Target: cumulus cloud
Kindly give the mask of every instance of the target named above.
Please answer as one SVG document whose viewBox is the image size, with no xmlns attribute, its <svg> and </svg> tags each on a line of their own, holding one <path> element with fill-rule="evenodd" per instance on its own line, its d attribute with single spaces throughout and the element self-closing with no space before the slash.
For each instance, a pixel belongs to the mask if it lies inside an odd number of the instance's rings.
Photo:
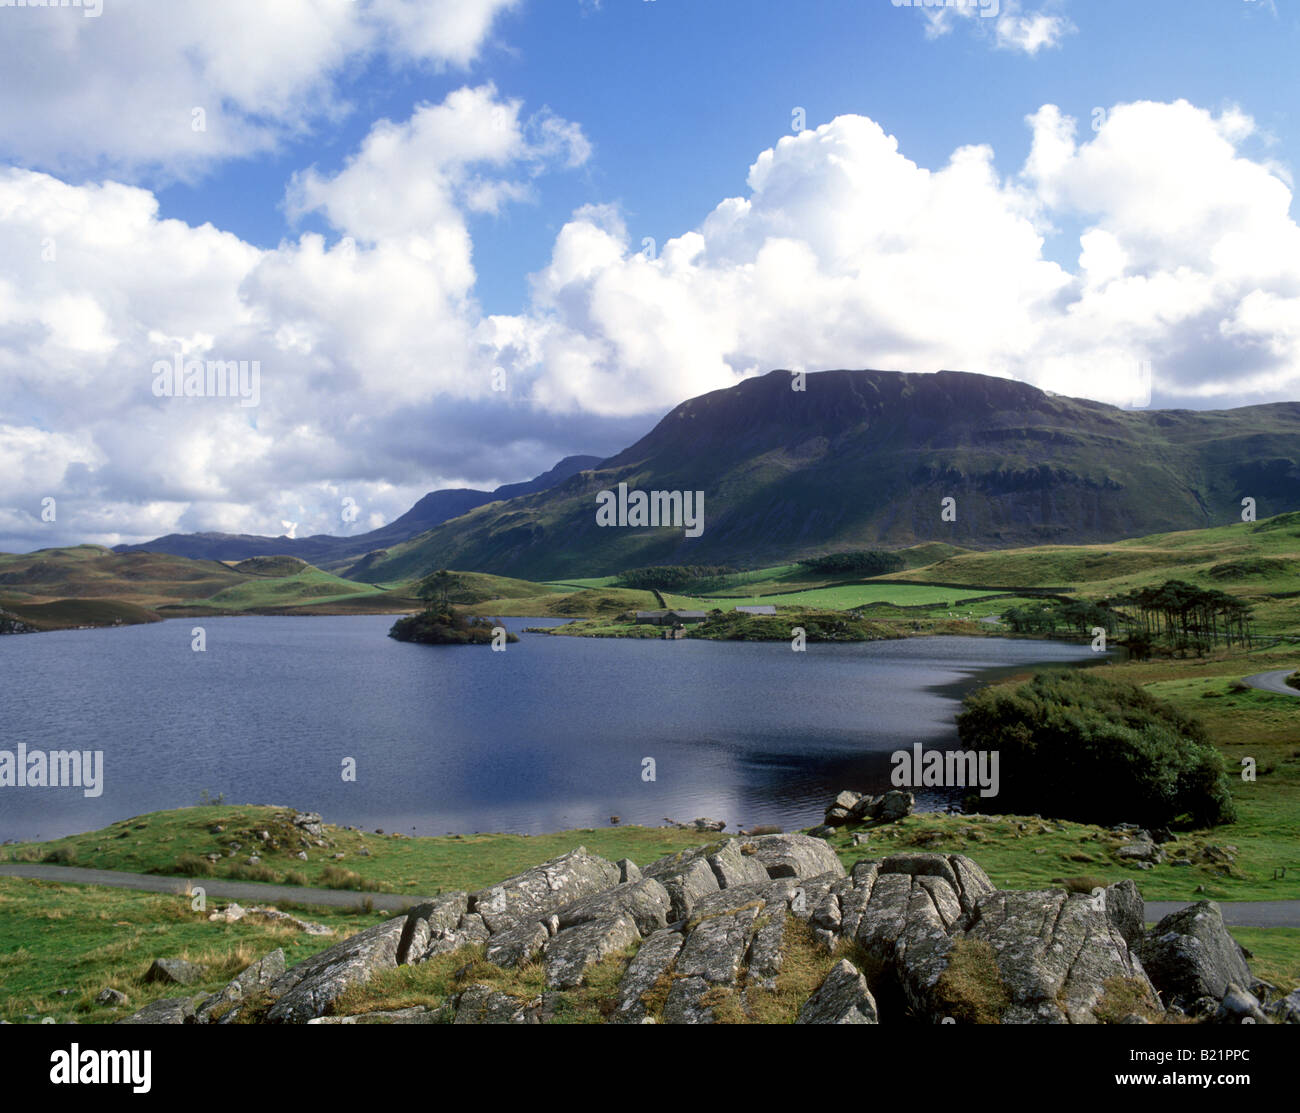
<svg viewBox="0 0 1300 1113">
<path fill-rule="evenodd" d="M 0 528 L 37 545 L 54 537 L 112 542 L 198 529 L 278 534 L 281 520 L 298 521 L 300 534 L 349 531 L 338 515 L 342 497 L 353 497 L 364 515 L 353 533 L 402 513 L 432 485 L 494 486 L 546 468 L 571 444 L 571 435 L 544 418 L 526 430 L 516 399 L 492 391 L 495 353 L 480 340 L 468 213 L 493 212 L 525 194 L 537 174 L 583 161 L 589 149 L 580 128 L 545 111 L 530 116 L 488 86 L 457 90 L 438 105 L 422 105 L 405 124 L 379 123 L 346 166 L 332 177 L 308 171 L 290 184 L 297 212 L 319 211 L 338 234 L 307 233 L 265 251 L 215 228 L 162 219 L 152 192 L 114 182 L 76 187 L 41 172 L 0 169 L 0 331 L 0 465 L 19 456 L 42 465 L 0 466 L 0 504 L 14 508 Z M 242 406 L 239 397 L 159 397 L 154 391 L 158 361 L 244 361 L 259 372 L 258 406 Z M 58 522 L 39 522 L 41 498 L 59 497 Z"/>
<path fill-rule="evenodd" d="M 1028 117 L 1029 152 L 1015 173 L 1000 172 L 988 146 L 961 146 L 940 166 L 920 166 L 872 119 L 848 115 L 782 140 L 754 160 L 742 190 L 663 245 L 644 244 L 615 205 L 584 206 L 561 228 L 518 313 L 483 316 L 475 297 L 472 221 L 528 198 L 540 173 L 583 163 L 590 150 L 577 124 L 524 108 L 488 86 L 468 86 L 398 122 L 381 121 L 336 173 L 305 169 L 288 184 L 288 210 L 319 215 L 328 227 L 263 250 L 219 229 L 162 219 L 150 191 L 112 182 L 75 186 L 34 170 L 0 170 L 0 501 L 0 548 L 83 540 L 143 540 L 172 530 L 274 533 L 359 532 L 398 515 L 432 486 L 491 486 L 543 470 L 568 450 L 617 451 L 678 401 L 778 367 L 973 371 L 1020 378 L 1060 392 L 1131 404 L 1211 406 L 1295 398 L 1300 391 L 1300 231 L 1290 216 L 1291 189 L 1271 166 L 1244 154 L 1258 139 L 1251 117 L 1234 107 L 1215 114 L 1185 102 L 1116 105 L 1088 131 L 1050 104 Z M 258 360 L 262 404 L 247 409 L 231 398 L 156 398 L 151 388 L 155 360 Z M 362 515 L 346 529 L 338 516 L 343 497 L 356 500 Z M 39 521 L 44 496 L 58 497 L 58 523 Z"/>
<path fill-rule="evenodd" d="M 650 257 L 609 208 L 582 210 L 560 231 L 550 264 L 534 277 L 531 310 L 506 326 L 496 321 L 502 353 L 532 374 L 534 401 L 553 410 L 623 414 L 652 409 L 775 367 L 872 367 L 911 370 L 961 369 L 1020 378 L 1051 389 L 1121 403 L 1229 404 L 1294 396 L 1300 388 L 1300 231 L 1289 216 L 1290 190 L 1268 167 L 1237 152 L 1254 127 L 1238 109 L 1216 115 L 1179 101 L 1117 106 L 1088 142 L 1079 142 L 1076 123 L 1049 105 L 1029 119 L 1032 147 L 1021 173 L 1000 177 L 987 146 L 962 147 L 938 170 L 917 166 L 873 120 L 851 115 L 781 141 L 752 164 L 746 196 L 723 200 L 703 222 Z M 1083 224 L 1073 268 L 1051 260 L 1045 240 L 1066 219 Z"/>
<path fill-rule="evenodd" d="M 952 3 L 923 7 L 926 37 L 933 39 L 948 35 L 959 25 L 965 23 L 987 38 L 995 48 L 1022 52 L 1032 56 L 1044 49 L 1058 46 L 1065 37 L 1078 29 L 1061 11 L 1063 0 L 1049 0 L 1040 8 L 1026 11 L 1020 0 L 952 0 Z M 907 6 L 922 7 L 921 3 L 915 3 Z"/>
<path fill-rule="evenodd" d="M 184 177 L 196 175 L 219 161 L 273 149 L 282 139 L 347 111 L 333 81 L 348 67 L 380 55 L 392 63 L 464 68 L 479 55 L 499 15 L 517 6 L 519 0 L 228 0 L 217 3 L 179 3 L 174 0 L 110 0 L 95 19 L 79 8 L 16 8 L 5 11 L 5 34 L 0 37 L 0 67 L 10 88 L 21 88 L 25 95 L 0 98 L 0 154 L 20 158 L 26 166 L 60 172 L 106 171 L 120 177 L 144 171 Z"/>
</svg>

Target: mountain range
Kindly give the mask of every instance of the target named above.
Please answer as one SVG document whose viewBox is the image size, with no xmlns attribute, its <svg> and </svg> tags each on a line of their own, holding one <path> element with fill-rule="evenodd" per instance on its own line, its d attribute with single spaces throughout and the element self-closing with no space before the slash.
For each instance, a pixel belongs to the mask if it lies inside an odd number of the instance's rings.
<svg viewBox="0 0 1300 1113">
<path fill-rule="evenodd" d="M 320 563 L 308 546 L 329 545 L 329 560 L 365 545 L 372 551 L 340 572 L 356 581 L 391 583 L 443 567 L 544 580 L 613 574 L 630 567 L 680 563 L 757 567 L 826 552 L 942 541 L 973 549 L 1105 541 L 1240 522 L 1245 498 L 1254 499 L 1259 518 L 1300 508 L 1300 403 L 1276 403 L 1221 411 L 1131 410 L 1048 392 L 1017 381 L 961 372 L 915 373 L 839 370 L 808 374 L 802 382 L 780 370 L 680 403 L 638 442 L 607 460 L 573 456 L 515 493 L 436 492 L 384 529 L 354 538 L 221 540 L 221 560 L 284 552 Z M 623 484 L 631 491 L 703 492 L 703 535 L 690 539 L 682 528 L 601 528 L 596 517 L 598 495 Z M 140 547 L 184 555 L 216 555 L 199 536 L 165 538 Z M 233 551 L 239 541 L 270 547 Z"/>
<path fill-rule="evenodd" d="M 490 492 L 461 488 L 438 490 L 425 495 L 407 512 L 378 530 L 352 536 L 315 535 L 302 539 L 219 533 L 171 534 L 142 544 L 115 546 L 115 553 L 157 552 L 203 560 L 242 561 L 253 557 L 291 555 L 321 567 L 353 564 L 360 557 L 400 543 L 481 506 L 541 491 L 601 462 L 599 457 L 575 455 L 562 460 L 553 468 L 529 481 L 503 485 Z"/>
</svg>

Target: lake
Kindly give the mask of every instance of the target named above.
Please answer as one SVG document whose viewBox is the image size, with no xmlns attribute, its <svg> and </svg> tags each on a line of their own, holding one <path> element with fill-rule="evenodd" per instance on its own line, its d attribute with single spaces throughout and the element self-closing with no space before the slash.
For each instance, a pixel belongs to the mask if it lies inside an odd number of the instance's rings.
<svg viewBox="0 0 1300 1113">
<path fill-rule="evenodd" d="M 945 749 L 957 744 L 952 720 L 962 694 L 978 682 L 1033 664 L 1096 660 L 1087 646 L 1024 640 L 952 637 L 842 645 L 811 645 L 800 655 L 784 643 L 577 639 L 528 634 L 502 654 L 483 647 L 432 647 L 399 643 L 385 636 L 393 616 L 212 618 L 0 638 L 1 750 L 101 750 L 105 766 L 103 795 L 89 799 L 77 788 L 0 788 L 0 839 L 46 839 L 96 828 L 140 813 L 196 804 L 204 791 L 233 803 L 277 804 L 321 812 L 328 822 L 425 835 L 485 831 L 536 833 L 621 822 L 650 824 L 708 816 L 739 826 L 776 823 L 789 829 L 818 822 L 831 797 L 841 789 L 886 791 L 890 753 L 918 742 Z M 191 650 L 191 628 L 206 629 L 207 652 Z M 952 797 L 918 793 L 919 807 L 938 808 Z M 510 629 L 553 624 L 543 620 L 507 620 Z M 356 781 L 342 780 L 343 761 L 356 762 Z M 655 762 L 655 781 L 642 779 L 646 757 Z"/>
</svg>

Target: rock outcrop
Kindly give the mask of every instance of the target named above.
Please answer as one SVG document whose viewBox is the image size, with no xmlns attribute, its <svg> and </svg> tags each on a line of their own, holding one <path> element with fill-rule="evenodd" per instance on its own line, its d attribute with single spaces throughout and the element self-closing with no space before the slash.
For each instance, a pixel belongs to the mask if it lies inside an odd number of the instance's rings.
<svg viewBox="0 0 1300 1113">
<path fill-rule="evenodd" d="M 915 805 L 914 794 L 897 790 L 891 790 L 881 795 L 865 795 L 850 791 L 844 791 L 838 794 L 827 809 L 825 815 L 825 826 L 832 829 L 844 826 L 867 824 L 876 825 L 894 822 L 911 814 Z"/>
<path fill-rule="evenodd" d="M 1141 943 L 1140 952 L 1144 965 L 1172 1004 L 1186 1009 L 1205 997 L 1219 1002 L 1228 993 L 1228 986 L 1249 987 L 1253 981 L 1244 953 L 1225 927 L 1218 907 L 1214 902 L 1203 901 L 1164 917 Z"/>
<path fill-rule="evenodd" d="M 728 839 L 675 854 L 644 866 L 607 861 L 581 848 L 479 892 L 442 894 L 286 969 L 282 952 L 272 952 L 210 998 L 156 1001 L 124 1023 L 545 1023 L 559 1016 L 596 967 L 605 964 L 601 1013 L 608 1022 L 706 1024 L 759 1018 L 778 996 L 800 990 L 797 1022 L 806 1024 L 1154 1022 L 1170 1011 L 1217 1023 L 1300 1022 L 1295 995 L 1265 1004 L 1256 995 L 1270 990 L 1255 980 L 1213 903 L 1194 904 L 1144 932 L 1142 897 L 1131 880 L 1083 894 L 997 890 L 975 862 L 961 855 L 903 853 L 858 862 L 848 874 L 829 844 L 804 834 Z M 460 986 L 442 998 L 406 1008 L 338 1016 L 341 998 L 384 972 L 464 951 Z M 503 969 L 490 979 L 475 975 L 482 961 Z M 541 971 L 513 981 L 510 969 Z"/>
</svg>

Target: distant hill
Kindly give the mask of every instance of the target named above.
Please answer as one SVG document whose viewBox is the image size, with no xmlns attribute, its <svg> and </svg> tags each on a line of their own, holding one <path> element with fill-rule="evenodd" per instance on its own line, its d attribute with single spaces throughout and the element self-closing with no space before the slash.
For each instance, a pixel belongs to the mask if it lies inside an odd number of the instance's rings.
<svg viewBox="0 0 1300 1113">
<path fill-rule="evenodd" d="M 161 553 L 116 553 L 100 546 L 83 545 L 24 554 L 0 554 L 0 615 L 41 630 L 78 626 L 125 624 L 191 615 L 258 614 L 405 613 L 419 606 L 416 600 L 400 591 L 346 580 L 294 558 L 253 558 L 234 567 L 215 561 L 199 561 Z"/>
<path fill-rule="evenodd" d="M 756 567 L 828 552 L 942 542 L 977 550 L 1033 545 L 1090 543 L 1239 522 L 1243 497 L 1256 498 L 1259 518 L 1300 508 L 1300 403 L 1281 403 L 1221 411 L 1127 411 L 1097 402 L 1054 395 L 1017 381 L 963 373 L 914 374 L 876 371 L 830 371 L 807 375 L 805 392 L 793 392 L 789 372 L 776 371 L 682 403 L 631 448 L 546 490 L 478 508 L 386 550 L 349 574 L 369 582 L 391 582 L 441 566 L 542 580 L 613 574 L 628 568 L 681 562 Z M 705 492 L 704 535 L 687 540 L 682 529 L 601 528 L 596 522 L 597 494 L 624 482 L 632 489 Z M 957 521 L 941 520 L 941 500 L 956 499 Z"/>
<path fill-rule="evenodd" d="M 532 480 L 502 486 L 491 492 L 468 489 L 438 490 L 425 495 L 411 509 L 387 525 L 367 533 L 349 537 L 318 535 L 300 539 L 218 533 L 172 534 L 142 544 L 116 546 L 115 553 L 150 552 L 170 554 L 197 560 L 242 561 L 257 557 L 292 556 L 319 566 L 344 566 L 371 552 L 394 546 L 443 523 L 489 503 L 542 491 L 600 463 L 599 456 L 571 456 Z"/>
</svg>

